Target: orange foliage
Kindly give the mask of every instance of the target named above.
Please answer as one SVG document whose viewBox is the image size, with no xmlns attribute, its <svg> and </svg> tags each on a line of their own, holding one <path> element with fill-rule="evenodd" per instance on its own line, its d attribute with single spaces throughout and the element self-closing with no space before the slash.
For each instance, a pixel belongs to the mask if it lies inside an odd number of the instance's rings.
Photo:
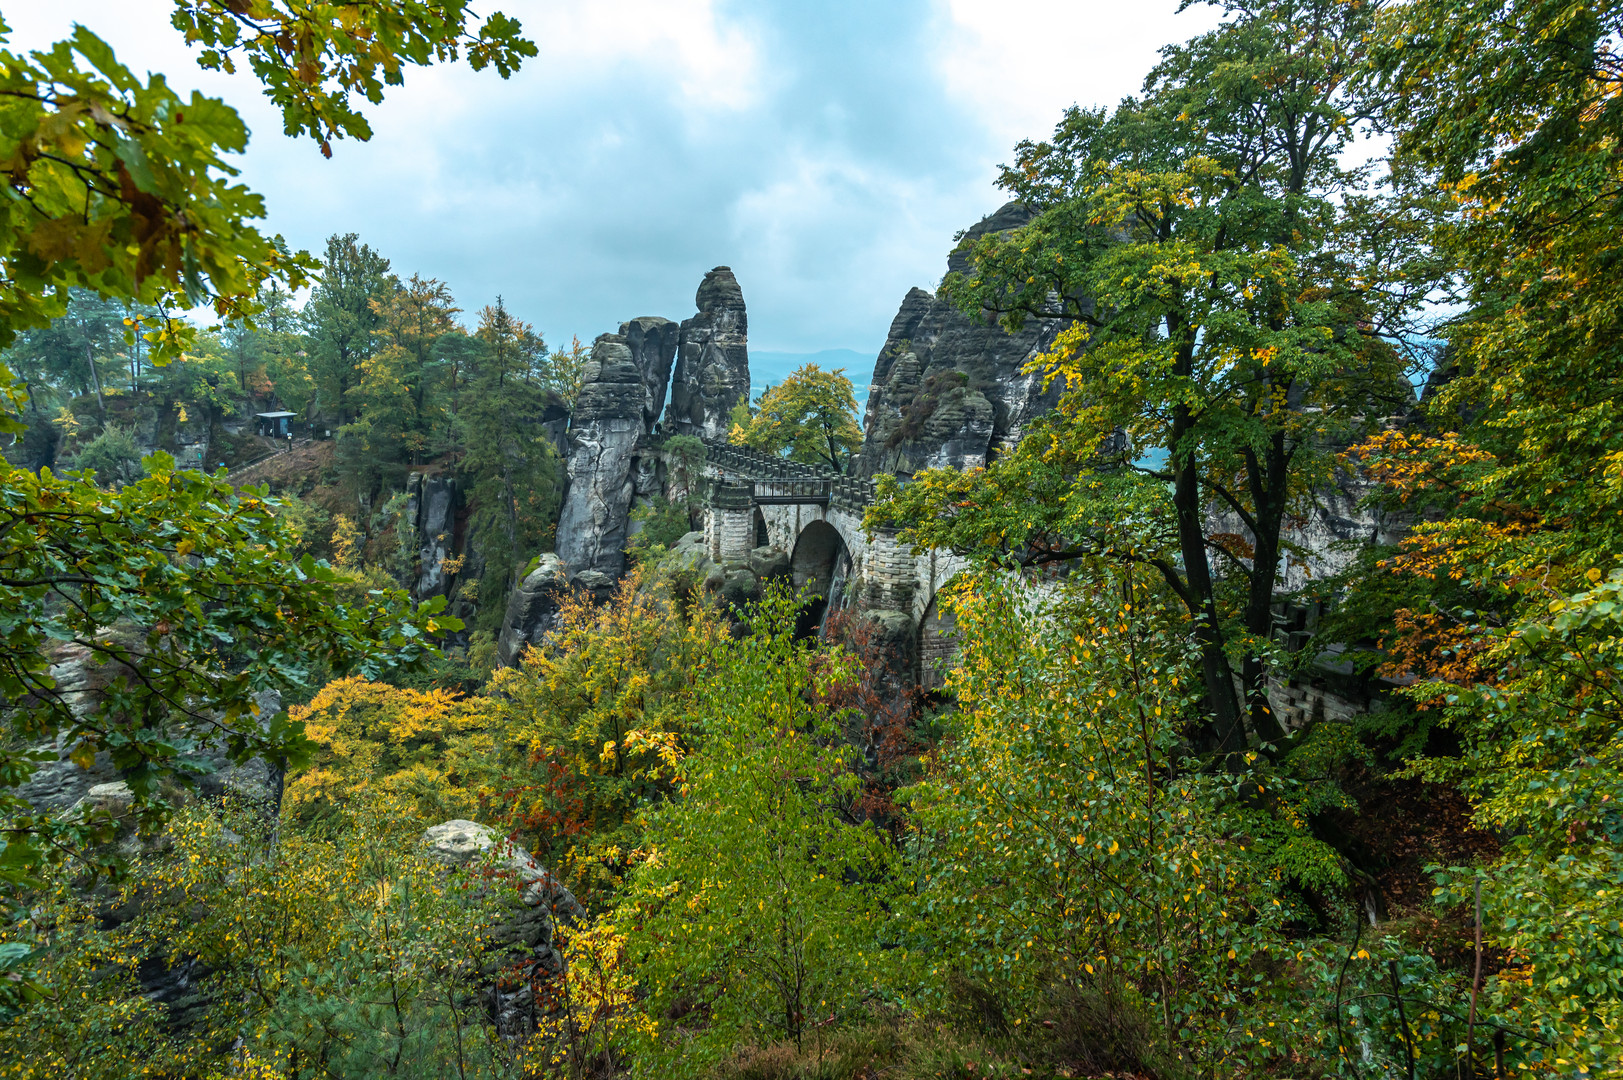
<svg viewBox="0 0 1623 1080">
<path fill-rule="evenodd" d="M 1422 493 L 1460 490 L 1460 470 L 1475 465 L 1492 465 L 1497 461 L 1492 454 L 1464 441 L 1454 431 L 1437 436 L 1415 431 L 1393 429 L 1376 433 L 1341 456 L 1344 463 L 1361 465 L 1371 479 L 1394 490 L 1403 503 Z"/>
<path fill-rule="evenodd" d="M 1488 654 L 1492 644 L 1479 625 L 1461 623 L 1440 614 L 1400 609 L 1394 613 L 1394 634 L 1388 641 L 1389 660 L 1379 669 L 1381 675 L 1400 681 L 1416 679 L 1437 679 L 1460 685 L 1494 682 L 1496 665 L 1489 662 Z"/>
</svg>

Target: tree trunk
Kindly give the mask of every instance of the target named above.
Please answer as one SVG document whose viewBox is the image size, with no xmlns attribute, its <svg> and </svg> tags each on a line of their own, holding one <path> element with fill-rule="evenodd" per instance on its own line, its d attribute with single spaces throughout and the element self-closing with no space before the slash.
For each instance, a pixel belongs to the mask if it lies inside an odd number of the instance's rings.
<svg viewBox="0 0 1623 1080">
<path fill-rule="evenodd" d="M 85 347 L 86 359 L 98 405 L 98 412 L 102 420 L 105 421 L 105 406 L 101 384 L 91 345 L 87 340 Z"/>
<path fill-rule="evenodd" d="M 1239 702 L 1231 666 L 1226 655 L 1205 542 L 1204 518 L 1196 462 L 1184 445 L 1183 436 L 1192 425 L 1187 405 L 1178 405 L 1174 416 L 1171 465 L 1174 473 L 1174 504 L 1187 586 L 1186 602 L 1195 621 L 1196 636 L 1200 649 L 1207 701 L 1213 717 L 1209 748 L 1224 756 L 1244 751 L 1246 744 Z"/>
<path fill-rule="evenodd" d="M 1248 452 L 1247 462 L 1254 513 L 1252 573 L 1245 616 L 1246 629 L 1254 638 L 1269 639 L 1273 630 L 1272 604 L 1281 553 L 1281 537 L 1287 490 L 1289 458 L 1283 432 L 1276 432 L 1262 462 Z M 1259 650 L 1248 650 L 1242 665 L 1242 677 L 1252 729 L 1261 740 L 1279 746 L 1286 737 L 1285 729 L 1273 711 L 1267 695 L 1266 681 L 1267 671 Z"/>
</svg>

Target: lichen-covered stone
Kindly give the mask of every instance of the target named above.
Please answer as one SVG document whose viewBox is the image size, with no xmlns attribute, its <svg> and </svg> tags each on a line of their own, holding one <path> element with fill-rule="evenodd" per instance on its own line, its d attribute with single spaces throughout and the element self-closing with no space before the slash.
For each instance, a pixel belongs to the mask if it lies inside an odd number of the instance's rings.
<svg viewBox="0 0 1623 1080">
<path fill-rule="evenodd" d="M 768 546 L 754 548 L 749 554 L 749 568 L 762 581 L 774 577 L 786 575 L 790 572 L 791 563 L 788 553 Z"/>
<path fill-rule="evenodd" d="M 542 906 L 554 914 L 572 920 L 585 917 L 585 911 L 570 891 L 538 864 L 526 849 L 506 839 L 492 827 L 465 819 L 453 819 L 431 827 L 424 832 L 421 843 L 425 857 L 448 867 L 466 868 L 477 864 L 499 876 L 510 877 L 523 903 L 530 907 Z"/>
<path fill-rule="evenodd" d="M 741 566 L 724 570 L 721 592 L 724 599 L 735 608 L 740 608 L 759 598 L 761 593 L 759 581 L 752 571 Z"/>
</svg>

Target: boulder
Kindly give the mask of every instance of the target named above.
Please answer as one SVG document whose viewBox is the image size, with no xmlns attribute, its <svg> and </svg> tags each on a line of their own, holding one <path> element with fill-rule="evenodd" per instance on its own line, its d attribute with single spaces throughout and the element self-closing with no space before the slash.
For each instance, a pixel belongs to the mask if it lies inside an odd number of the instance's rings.
<svg viewBox="0 0 1623 1080">
<path fill-rule="evenodd" d="M 701 564 L 708 560 L 708 553 L 704 532 L 695 530 L 685 534 L 673 544 L 667 557 L 667 564 L 688 569 L 699 569 Z"/>
<path fill-rule="evenodd" d="M 575 576 L 572 582 L 574 587 L 588 596 L 595 602 L 603 602 L 612 595 L 617 581 L 608 575 L 599 571 L 587 570 Z"/>
<path fill-rule="evenodd" d="M 859 476 L 890 472 L 908 475 L 927 468 L 967 469 L 983 465 L 996 453 L 1015 444 L 1032 418 L 1054 407 L 1063 388 L 1058 381 L 1045 392 L 1040 373 L 1024 373 L 1025 364 L 1049 347 L 1061 324 L 1031 319 L 1019 334 L 1008 334 L 995 324 L 980 324 L 923 289 L 913 288 L 904 299 L 874 366 L 864 421 L 864 443 L 852 468 Z M 965 232 L 962 243 L 948 259 L 949 272 L 967 268 L 965 246 L 987 233 L 1016 229 L 1031 220 L 1032 212 L 1022 204 L 1013 201 Z"/>
<path fill-rule="evenodd" d="M 712 440 L 724 438 L 730 429 L 732 409 L 750 395 L 747 337 L 747 316 L 740 286 L 729 267 L 719 266 L 706 274 L 696 293 L 697 315 L 681 323 L 679 348 L 670 389 L 670 403 L 665 413 L 664 430 L 668 433 L 693 435 Z"/>
<path fill-rule="evenodd" d="M 31 776 L 12 790 L 38 813 L 62 812 L 87 803 L 92 790 L 117 783 L 118 772 L 107 751 L 99 751 L 89 769 L 82 768 L 67 758 L 74 747 L 60 736 L 54 743 L 32 748 L 41 751 L 58 753 L 58 759 L 39 765 Z"/>
<path fill-rule="evenodd" d="M 512 666 L 526 645 L 537 644 L 556 626 L 561 601 L 568 587 L 566 568 L 559 556 L 549 552 L 540 556 L 537 565 L 510 594 L 506 613 L 497 640 L 498 660 L 505 666 Z"/>
<path fill-rule="evenodd" d="M 791 567 L 790 557 L 786 552 L 767 546 L 754 548 L 749 554 L 748 561 L 751 572 L 759 579 L 763 581 L 769 578 L 788 574 Z"/>
<path fill-rule="evenodd" d="M 430 860 L 452 868 L 468 868 L 476 864 L 512 881 L 522 904 L 527 907 L 540 907 L 569 922 L 585 918 L 585 910 L 571 892 L 536 862 L 527 850 L 505 838 L 492 827 L 464 819 L 454 819 L 426 829 L 421 840 L 424 854 Z"/>
<path fill-rule="evenodd" d="M 734 566 L 726 569 L 723 576 L 721 591 L 723 599 L 735 608 L 741 608 L 750 602 L 759 599 L 761 593 L 759 580 L 749 569 Z"/>
<path fill-rule="evenodd" d="M 126 781 L 116 781 L 96 785 L 90 788 L 80 805 L 97 810 L 105 811 L 116 816 L 121 815 L 134 804 L 134 793 Z"/>
</svg>

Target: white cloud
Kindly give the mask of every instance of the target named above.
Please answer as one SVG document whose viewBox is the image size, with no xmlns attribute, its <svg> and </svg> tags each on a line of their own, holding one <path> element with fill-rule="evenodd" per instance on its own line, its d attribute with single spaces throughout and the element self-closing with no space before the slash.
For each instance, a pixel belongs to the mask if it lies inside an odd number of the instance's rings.
<svg viewBox="0 0 1623 1080">
<path fill-rule="evenodd" d="M 1049 135 L 1064 110 L 1072 105 L 1109 106 L 1140 90 L 1145 76 L 1159 59 L 1158 50 L 1168 42 L 1185 40 L 1216 25 L 1219 16 L 1214 8 L 1197 7 L 1177 16 L 1178 0 L 1020 0 L 938 0 L 944 18 L 937 64 L 946 89 L 1009 147 L 1022 138 L 1040 138 Z"/>
<path fill-rule="evenodd" d="M 171 0 L 73 0 L 6 5 L 15 47 L 39 47 L 63 36 L 74 19 L 103 35 L 133 69 L 166 72 L 175 86 L 225 97 L 254 130 L 242 178 L 267 198 L 269 228 L 316 252 L 329 233 L 353 231 L 393 260 L 396 270 L 445 279 L 469 311 L 501 295 L 554 341 L 591 337 L 638 313 L 687 317 L 701 274 L 721 262 L 737 269 L 750 306 L 752 339 L 761 347 L 804 352 L 827 347 L 877 348 L 906 289 L 938 281 L 953 234 L 1000 204 L 994 169 L 1019 138 L 1044 135 L 1072 102 L 1109 103 L 1137 88 L 1161 44 L 1199 31 L 1205 12 L 1173 18 L 1176 0 L 1133 5 L 1050 0 L 747 0 L 495 0 L 519 20 L 541 51 L 508 81 L 463 65 L 410 70 L 382 105 L 365 107 L 376 136 L 369 143 L 339 142 L 329 162 L 306 140 L 290 140 L 252 77 L 204 73 L 168 21 Z"/>
<path fill-rule="evenodd" d="M 741 110 L 757 103 L 761 93 L 759 43 L 746 25 L 722 21 L 712 0 L 554 0 L 516 9 L 541 52 L 539 66 L 575 78 L 607 63 L 641 65 L 669 79 L 687 101 L 697 106 Z"/>
</svg>

